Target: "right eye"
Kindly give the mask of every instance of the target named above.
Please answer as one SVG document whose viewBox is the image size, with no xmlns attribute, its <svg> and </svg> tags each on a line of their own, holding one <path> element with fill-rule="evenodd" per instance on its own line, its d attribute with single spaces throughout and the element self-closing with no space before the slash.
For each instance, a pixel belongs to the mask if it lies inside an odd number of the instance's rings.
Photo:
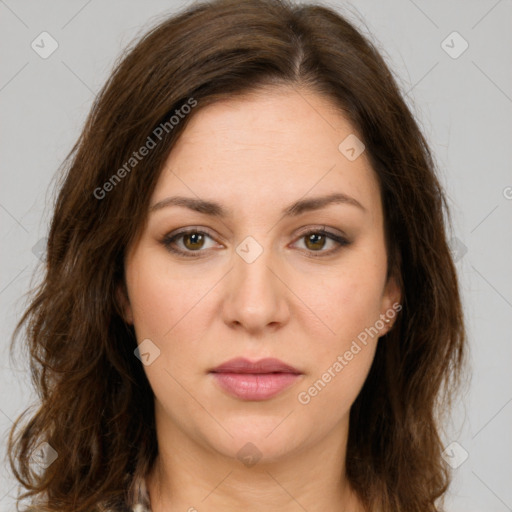
<svg viewBox="0 0 512 512">
<path fill-rule="evenodd" d="M 201 255 L 195 253 L 205 252 L 205 242 L 208 238 L 213 241 L 213 239 L 207 232 L 196 229 L 186 229 L 170 235 L 166 235 L 162 241 L 162 243 L 170 252 L 187 257 L 198 257 Z M 210 247 L 206 247 L 207 250 Z"/>
</svg>

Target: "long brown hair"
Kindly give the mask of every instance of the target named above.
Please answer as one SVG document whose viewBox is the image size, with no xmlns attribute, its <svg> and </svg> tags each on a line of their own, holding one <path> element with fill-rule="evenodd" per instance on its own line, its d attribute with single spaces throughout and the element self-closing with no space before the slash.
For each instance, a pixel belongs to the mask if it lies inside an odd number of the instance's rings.
<svg viewBox="0 0 512 512">
<path fill-rule="evenodd" d="M 392 330 L 380 342 L 368 377 L 351 410 L 346 468 L 349 481 L 368 510 L 387 512 L 438 512 L 451 478 L 442 458 L 441 421 L 462 381 L 467 348 L 459 286 L 444 227 L 450 214 L 430 150 L 391 73 L 373 43 L 342 16 L 329 8 L 312 5 L 294 5 L 286 0 L 220 0 L 196 4 L 158 24 L 120 58 L 112 74 L 97 97 L 79 138 L 63 165 L 65 175 L 56 200 L 49 234 L 45 274 L 17 327 L 14 339 L 23 331 L 30 354 L 31 375 L 40 399 L 36 410 L 19 416 L 9 436 L 9 458 L 14 474 L 41 511 L 78 512 L 101 510 L 100 503 L 129 503 L 129 485 L 150 470 L 157 454 L 152 392 L 140 362 L 134 355 L 136 341 L 133 329 L 123 321 L 117 290 L 124 285 L 124 252 L 143 227 L 151 195 L 168 154 L 196 111 L 219 99 L 247 93 L 265 85 L 285 85 L 322 94 L 338 106 L 362 138 L 381 188 L 389 262 L 388 274 L 396 277 L 402 289 L 402 310 Z M 50 465 L 35 472 L 32 455 L 44 441 L 59 455 Z M 143 146 L 150 147 L 149 138 L 154 144 L 142 159 L 133 157 Z"/>
</svg>

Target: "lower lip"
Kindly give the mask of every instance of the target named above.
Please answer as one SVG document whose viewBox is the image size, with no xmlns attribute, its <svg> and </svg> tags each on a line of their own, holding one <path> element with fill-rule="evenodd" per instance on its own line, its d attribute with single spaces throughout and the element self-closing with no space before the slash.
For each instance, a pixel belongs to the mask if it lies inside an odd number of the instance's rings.
<svg viewBox="0 0 512 512">
<path fill-rule="evenodd" d="M 220 387 L 229 394 L 237 398 L 244 400 L 253 400 L 253 401 L 270 399 L 283 391 L 295 383 L 300 376 L 300 374 L 286 373 L 253 374 L 231 373 L 212 373 Z"/>
</svg>

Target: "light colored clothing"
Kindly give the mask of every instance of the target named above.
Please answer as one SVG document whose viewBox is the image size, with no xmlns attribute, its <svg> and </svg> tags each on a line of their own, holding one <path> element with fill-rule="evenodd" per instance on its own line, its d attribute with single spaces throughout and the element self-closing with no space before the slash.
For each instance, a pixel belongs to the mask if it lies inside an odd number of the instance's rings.
<svg viewBox="0 0 512 512">
<path fill-rule="evenodd" d="M 144 478 L 138 478 L 135 483 L 135 490 L 133 500 L 134 505 L 132 509 L 133 512 L 151 512 L 149 493 L 147 489 L 146 483 Z"/>
</svg>

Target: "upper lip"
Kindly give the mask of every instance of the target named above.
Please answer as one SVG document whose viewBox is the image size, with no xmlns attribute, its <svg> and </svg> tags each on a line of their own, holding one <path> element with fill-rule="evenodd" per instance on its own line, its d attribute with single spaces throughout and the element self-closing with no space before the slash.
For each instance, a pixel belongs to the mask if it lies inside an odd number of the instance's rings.
<svg viewBox="0 0 512 512">
<path fill-rule="evenodd" d="M 223 363 L 210 371 L 214 373 L 228 373 L 251 374 L 285 373 L 301 374 L 301 372 L 297 369 L 275 358 L 266 358 L 255 361 L 251 361 L 245 358 L 234 358 Z"/>
</svg>

